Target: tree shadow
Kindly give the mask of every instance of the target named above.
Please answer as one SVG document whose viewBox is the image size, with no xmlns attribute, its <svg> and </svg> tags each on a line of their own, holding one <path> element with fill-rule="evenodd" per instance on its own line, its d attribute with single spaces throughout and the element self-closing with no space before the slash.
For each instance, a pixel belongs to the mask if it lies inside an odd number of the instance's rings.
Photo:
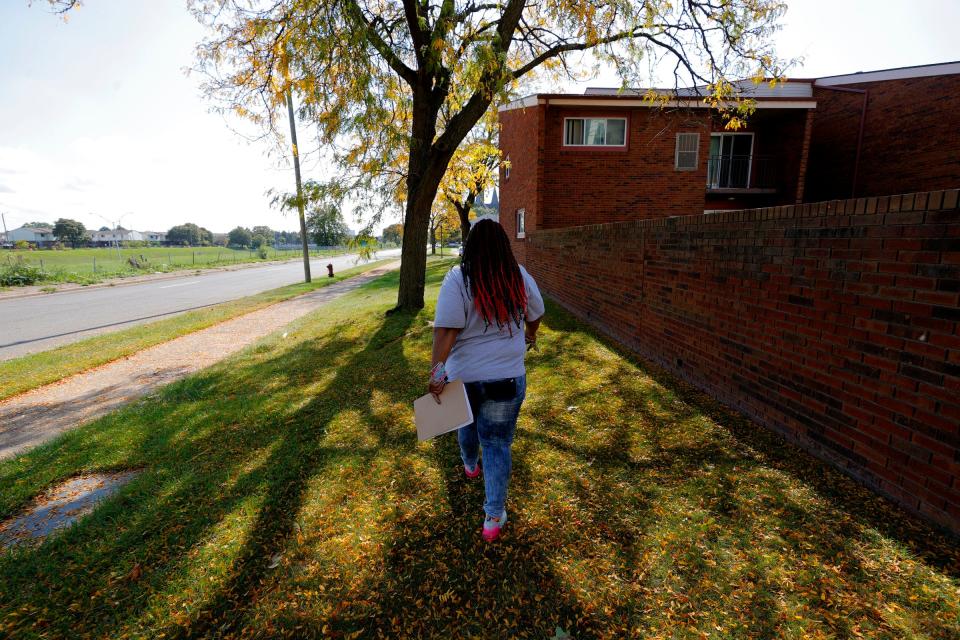
<svg viewBox="0 0 960 640">
<path fill-rule="evenodd" d="M 335 333 L 323 342 L 312 341 L 256 362 L 265 345 L 251 348 L 243 359 L 216 367 L 169 386 L 156 395 L 27 454 L 10 480 L 25 479 L 39 466 L 52 483 L 64 469 L 146 467 L 147 472 L 81 522 L 43 546 L 0 557 L 0 569 L 22 587 L 15 592 L 0 587 L 0 607 L 6 609 L 43 607 L 69 626 L 59 629 L 65 636 L 98 629 L 104 632 L 136 619 L 157 589 L 176 579 L 189 563 L 183 553 L 201 543 L 224 518 L 253 496 L 262 496 L 259 512 L 223 590 L 192 616 L 190 623 L 168 628 L 168 635 L 202 635 L 215 627 L 237 628 L 273 554 L 289 539 L 309 478 L 342 458 L 372 457 L 377 451 L 322 446 L 321 440 L 328 422 L 344 410 L 356 410 L 371 417 L 370 395 L 344 395 L 343 388 L 355 390 L 365 376 L 371 385 L 382 385 L 384 373 L 375 366 L 379 358 L 389 358 L 400 379 L 410 379 L 400 339 L 415 319 L 411 314 L 399 314 L 383 320 L 372 335 L 351 339 Z M 285 397 L 284 390 L 314 384 L 331 371 L 317 364 L 342 363 L 337 374 L 304 404 L 291 411 L 257 412 L 258 405 Z M 138 437 L 117 456 L 102 455 L 119 433 L 138 432 Z M 65 568 L 83 576 L 82 581 L 58 581 Z M 134 566 L 141 567 L 142 579 L 122 579 Z"/>
<path fill-rule="evenodd" d="M 872 529 L 917 554 L 930 566 L 954 578 L 960 578 L 960 555 L 956 550 L 956 537 L 939 528 L 911 515 L 841 472 L 790 442 L 778 433 L 752 421 L 654 363 L 649 362 L 614 339 L 595 329 L 589 329 L 580 321 L 567 314 L 548 313 L 544 324 L 547 328 L 573 335 L 587 331 L 603 345 L 637 370 L 631 371 L 622 365 L 616 377 L 622 379 L 640 372 L 655 382 L 654 401 L 662 404 L 668 398 L 678 421 L 699 415 L 707 418 L 729 435 L 734 453 L 731 457 L 727 447 L 714 443 L 691 459 L 692 451 L 673 452 L 683 464 L 701 463 L 706 460 L 719 467 L 724 462 L 768 467 L 796 479 L 829 503 L 835 512 L 851 516 L 836 518 L 832 535 L 836 539 L 862 539 L 867 529 Z M 650 398 L 635 394 L 626 398 L 634 408 L 644 412 Z M 789 526 L 810 527 L 809 519 L 798 516 L 785 523 Z M 662 419 L 647 413 L 655 426 Z M 580 452 L 599 455 L 601 452 Z M 657 426 L 649 432 L 655 435 Z M 550 310 L 557 309 L 551 302 Z"/>
<path fill-rule="evenodd" d="M 430 338 L 424 317 L 398 313 L 377 321 L 372 333 L 352 334 L 348 323 L 289 349 L 267 342 L 226 365 L 205 371 L 24 457 L 25 464 L 4 478 L 20 480 L 65 469 L 146 466 L 146 472 L 82 523 L 38 550 L 0 558 L 0 575 L 12 577 L 11 586 L 0 585 L 0 611 L 54 618 L 44 632 L 56 636 L 110 636 L 139 627 L 171 637 L 222 637 L 286 632 L 297 636 L 550 637 L 558 625 L 579 638 L 624 637 L 643 625 L 658 601 L 644 552 L 662 521 L 657 500 L 701 482 L 702 509 L 716 520 L 720 533 L 706 532 L 705 543 L 730 533 L 747 535 L 754 514 L 740 494 L 746 484 L 779 507 L 775 529 L 795 532 L 777 543 L 826 565 L 843 558 L 842 572 L 860 573 L 851 546 L 863 539 L 867 520 L 822 517 L 783 492 L 783 480 L 767 472 L 787 474 L 823 496 L 815 475 L 834 473 L 807 455 L 778 443 L 777 437 L 726 411 L 608 341 L 604 345 L 633 364 L 618 364 L 602 381 L 604 390 L 618 386 L 617 401 L 632 408 L 639 424 L 588 407 L 583 424 L 603 426 L 602 438 L 569 438 L 567 406 L 589 406 L 589 392 L 578 382 L 584 370 L 604 364 L 588 346 L 594 337 L 553 308 L 544 323 L 556 348 L 532 355 L 533 367 L 554 367 L 570 384 L 557 394 L 527 396 L 515 445 L 510 517 L 504 540 L 489 546 L 480 540 L 483 484 L 464 480 L 454 434 L 417 445 L 406 414 L 427 365 L 422 347 L 413 354 L 404 347 Z M 371 476 L 368 484 L 389 507 L 371 516 L 384 541 L 359 584 L 341 585 L 338 573 L 315 574 L 298 583 L 298 567 L 285 564 L 292 554 L 326 550 L 323 537 L 314 550 L 298 546 L 313 480 L 349 463 L 362 474 L 394 461 L 388 486 Z M 775 637 L 782 609 L 769 570 L 759 567 L 744 577 L 729 567 L 707 571 L 705 552 L 686 538 L 664 552 L 683 584 L 689 607 L 711 607 L 709 579 L 749 580 L 757 587 L 744 595 L 749 614 L 744 635 Z M 203 580 L 208 567 L 190 563 L 230 517 L 242 510 L 253 511 L 216 584 L 190 601 L 190 609 L 163 621 L 149 620 L 151 600 L 188 580 Z M 578 507 L 556 517 L 581 519 L 581 526 L 546 527 L 537 509 L 554 509 L 543 492 L 544 452 L 566 457 L 576 473 L 565 469 L 561 487 Z M 616 582 L 590 570 L 601 584 L 579 584 L 563 560 L 571 558 L 613 566 L 627 595 L 595 602 L 583 594 Z M 304 617 L 267 607 L 296 600 L 302 586 L 327 589 Z M 345 414 L 355 421 L 356 439 L 338 442 L 328 437 Z M 702 426 L 704 415 L 715 423 L 709 432 L 678 439 L 676 435 Z M 432 483 L 442 503 L 419 508 Z M 643 439 L 645 455 L 637 457 L 623 443 Z M 325 496 L 326 503 L 346 505 L 356 498 L 338 494 Z M 116 439 L 131 428 L 139 435 L 130 442 L 117 444 Z M 732 541 L 748 552 L 752 541 L 741 537 Z M 656 384 L 633 384 L 650 371 Z M 842 502 L 830 502 L 830 510 L 849 512 Z M 572 364 L 562 353 L 583 349 Z M 128 577 L 136 565 L 143 567 L 141 579 Z"/>
<path fill-rule="evenodd" d="M 286 417 L 286 422 L 306 427 L 288 432 L 263 466 L 270 471 L 265 488 L 266 495 L 244 545 L 232 564 L 226 584 L 194 614 L 189 625 L 168 626 L 164 633 L 169 637 L 198 637 L 213 633 L 227 635 L 242 630 L 250 606 L 256 604 L 259 589 L 269 580 L 271 558 L 282 553 L 295 533 L 295 528 L 311 479 L 341 456 L 367 460 L 382 453 L 385 446 L 397 437 L 370 406 L 371 396 L 355 395 L 341 396 L 342 390 L 364 388 L 385 391 L 397 385 L 384 385 L 383 370 L 375 366 L 386 359 L 395 364 L 394 373 L 402 380 L 410 379 L 410 368 L 402 349 L 402 339 L 416 318 L 416 314 L 394 313 L 386 317 L 364 347 L 337 368 L 337 373 L 324 392 L 314 397 L 305 405 Z M 355 410 L 370 425 L 377 444 L 366 449 L 333 450 L 321 444 L 321 439 L 331 419 L 341 412 Z M 284 361 L 282 365 L 284 371 L 301 371 Z"/>
<path fill-rule="evenodd" d="M 365 636 L 376 634 L 388 637 L 550 638 L 557 626 L 573 631 L 578 638 L 597 637 L 604 625 L 602 614 L 587 611 L 558 577 L 542 537 L 525 521 L 521 498 L 510 498 L 510 521 L 502 537 L 495 543 L 486 543 L 480 538 L 484 492 L 482 479 L 469 480 L 464 477 L 455 434 L 446 434 L 433 441 L 429 457 L 441 474 L 447 506 L 427 513 L 407 514 L 393 519 L 381 574 L 369 582 L 365 590 L 375 614 L 362 623 L 354 619 L 331 620 L 331 629 L 345 634 L 360 632 Z M 530 478 L 528 466 L 515 448 L 511 495 L 522 495 Z M 406 480 L 414 486 L 418 479 L 411 477 Z"/>
</svg>

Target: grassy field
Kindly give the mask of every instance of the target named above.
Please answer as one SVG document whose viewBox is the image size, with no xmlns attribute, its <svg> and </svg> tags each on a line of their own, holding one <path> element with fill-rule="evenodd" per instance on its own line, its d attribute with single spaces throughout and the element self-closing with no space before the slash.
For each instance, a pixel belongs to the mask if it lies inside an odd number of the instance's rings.
<svg viewBox="0 0 960 640">
<path fill-rule="evenodd" d="M 0 269 L 21 261 L 44 270 L 45 276 L 42 282 L 71 282 L 83 284 L 96 282 L 106 278 L 198 268 L 204 268 L 262 261 L 256 251 L 231 249 L 220 247 L 146 247 L 138 248 L 120 249 L 119 256 L 117 250 L 112 248 L 98 248 L 22 251 L 9 250 L 0 252 Z M 275 250 L 270 248 L 266 260 L 297 259 L 302 253 L 294 250 Z M 342 254 L 342 250 L 311 251 L 311 255 L 324 256 Z M 143 265 L 139 269 L 130 264 L 131 257 Z"/>
<path fill-rule="evenodd" d="M 333 278 L 317 278 L 311 284 L 301 283 L 287 286 L 146 324 L 89 338 L 48 351 L 0 362 L 0 401 L 15 395 L 126 356 L 149 347 L 213 325 L 362 273 L 388 262 L 383 260 L 344 270 Z"/>
<path fill-rule="evenodd" d="M 960 567 L 955 543 L 923 527 L 838 473 L 635 359 L 550 305 L 538 350 L 528 358 L 528 394 L 518 429 L 505 538 L 491 545 L 480 542 L 483 484 L 464 481 L 453 435 L 418 445 L 412 423 L 411 402 L 423 392 L 430 357 L 432 306 L 446 264 L 432 264 L 428 274 L 428 308 L 421 313 L 383 316 L 394 300 L 398 275 L 386 276 L 326 307 L 218 365 L 0 466 L 0 516 L 11 514 L 51 483 L 87 470 L 143 469 L 141 475 L 88 518 L 45 545 L 0 556 L 0 637 L 35 638 L 283 638 L 552 638 L 559 627 L 575 638 L 960 638 Z"/>
</svg>

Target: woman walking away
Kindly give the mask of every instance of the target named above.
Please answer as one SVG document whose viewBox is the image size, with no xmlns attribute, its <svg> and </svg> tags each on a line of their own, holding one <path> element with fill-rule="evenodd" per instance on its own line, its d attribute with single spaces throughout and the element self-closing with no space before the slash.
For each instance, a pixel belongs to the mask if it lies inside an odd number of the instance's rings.
<svg viewBox="0 0 960 640">
<path fill-rule="evenodd" d="M 468 236 L 459 267 L 455 267 L 445 276 L 438 298 L 434 323 L 433 362 L 429 389 L 438 401 L 447 380 L 460 379 L 465 383 L 475 422 L 457 431 L 465 475 L 474 479 L 480 474 L 479 457 L 482 449 L 486 501 L 482 537 L 487 541 L 496 540 L 507 521 L 506 501 L 511 469 L 511 447 L 521 405 L 525 397 L 526 383 L 524 360 L 526 350 L 535 344 L 536 336 L 544 311 L 543 300 L 533 279 L 515 260 L 506 234 L 500 224 L 488 219 L 475 223 Z"/>
</svg>

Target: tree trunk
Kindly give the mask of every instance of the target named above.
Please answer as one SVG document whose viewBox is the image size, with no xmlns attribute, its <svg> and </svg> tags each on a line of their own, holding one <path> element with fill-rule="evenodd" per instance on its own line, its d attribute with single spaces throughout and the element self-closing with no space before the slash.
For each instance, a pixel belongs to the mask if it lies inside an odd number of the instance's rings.
<svg viewBox="0 0 960 640">
<path fill-rule="evenodd" d="M 409 190 L 404 223 L 404 240 L 401 251 L 400 284 L 398 294 L 397 310 L 415 311 L 423 308 L 424 304 L 425 273 L 426 267 L 426 251 L 429 238 L 430 216 L 438 187 L 452 154 L 446 154 L 431 161 L 425 174 L 417 184 L 415 189 Z"/>
<path fill-rule="evenodd" d="M 424 307 L 425 271 L 430 216 L 440 183 L 457 147 L 487 109 L 491 101 L 489 97 L 474 95 L 458 116 L 456 126 L 449 126 L 439 138 L 435 135 L 438 114 L 446 94 L 446 88 L 432 87 L 432 79 L 422 74 L 420 84 L 413 87 L 412 118 L 407 180 L 407 197 L 404 221 L 404 241 L 401 252 L 401 264 L 397 306 L 394 311 L 418 311 Z"/>
<path fill-rule="evenodd" d="M 477 193 L 471 190 L 467 196 L 463 203 L 455 202 L 453 203 L 458 213 L 460 221 L 461 229 L 462 243 L 465 245 L 471 226 L 469 215 L 474 205 Z"/>
<path fill-rule="evenodd" d="M 431 256 L 436 254 L 436 246 L 437 242 L 436 231 L 436 227 L 431 225 L 430 230 Z"/>
</svg>

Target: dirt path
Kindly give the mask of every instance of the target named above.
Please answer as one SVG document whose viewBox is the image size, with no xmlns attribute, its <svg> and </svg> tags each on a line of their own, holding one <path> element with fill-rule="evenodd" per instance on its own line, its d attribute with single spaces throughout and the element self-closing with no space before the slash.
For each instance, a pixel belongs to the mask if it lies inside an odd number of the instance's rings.
<svg viewBox="0 0 960 640">
<path fill-rule="evenodd" d="M 53 438 L 63 432 L 107 413 L 154 390 L 215 363 L 336 298 L 398 267 L 398 261 L 377 268 L 358 276 L 172 340 L 94 369 L 0 402 L 0 459 L 14 456 Z"/>
</svg>

